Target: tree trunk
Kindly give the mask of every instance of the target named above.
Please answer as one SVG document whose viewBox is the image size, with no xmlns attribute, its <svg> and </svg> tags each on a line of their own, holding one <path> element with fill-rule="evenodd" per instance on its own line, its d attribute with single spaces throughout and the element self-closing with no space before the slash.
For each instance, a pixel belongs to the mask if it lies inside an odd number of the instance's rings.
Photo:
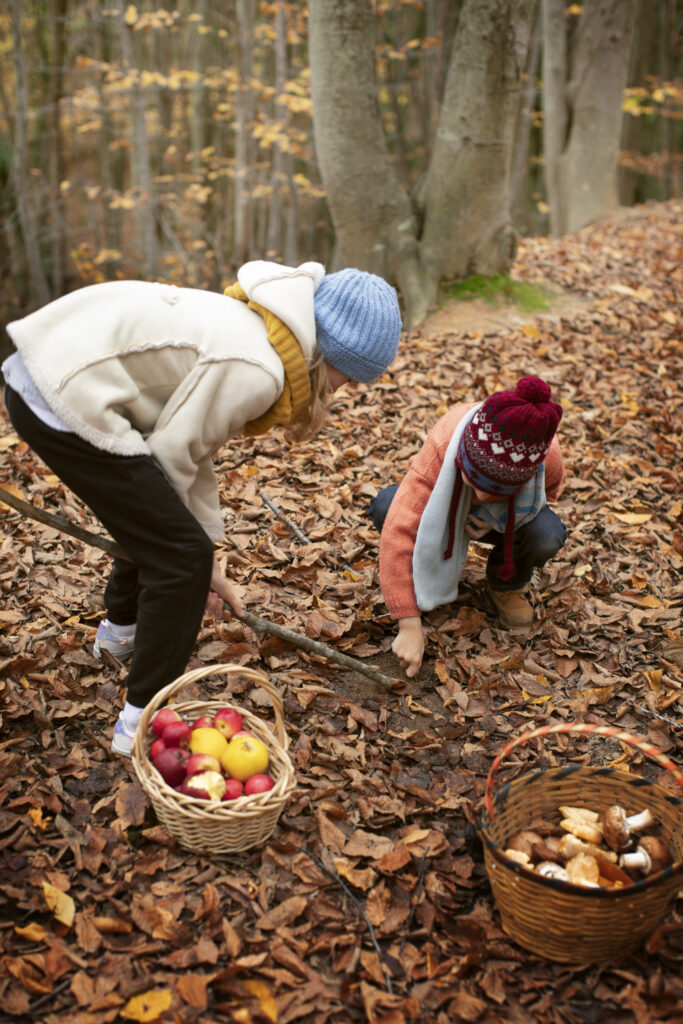
<svg viewBox="0 0 683 1024">
<path fill-rule="evenodd" d="M 121 44 L 124 61 L 133 77 L 131 92 L 133 135 L 133 158 L 134 162 L 133 183 L 139 190 L 136 207 L 139 241 L 141 247 L 145 274 L 149 277 L 154 277 L 157 269 L 157 250 L 155 204 L 150 163 L 149 142 L 146 121 L 146 109 L 144 92 L 139 81 L 139 74 L 134 56 L 131 36 L 134 28 L 126 22 L 124 0 L 116 0 L 120 18 Z"/>
<path fill-rule="evenodd" d="M 554 234 L 572 233 L 618 206 L 617 173 L 622 117 L 623 92 L 626 88 L 636 0 L 585 0 L 567 62 L 567 24 L 560 0 L 544 0 L 546 23 L 544 70 L 544 119 L 547 184 L 551 210 L 551 229 Z M 562 32 L 560 18 L 564 23 L 564 39 Z"/>
<path fill-rule="evenodd" d="M 529 184 L 530 148 L 531 133 L 538 91 L 538 82 L 542 35 L 542 4 L 537 0 L 523 84 L 517 116 L 510 177 L 510 202 L 513 222 L 521 234 L 532 234 L 530 223 L 538 219 L 534 205 L 532 213 Z"/>
<path fill-rule="evenodd" d="M 60 125 L 60 105 L 62 97 L 63 77 L 63 69 L 66 64 L 64 46 L 64 26 L 67 9 L 67 0 L 54 0 L 49 6 L 51 61 L 49 85 L 48 126 L 49 151 L 48 156 L 48 171 L 51 211 L 51 273 L 52 295 L 56 297 L 63 293 L 65 273 L 64 247 L 64 227 L 60 184 L 63 176 L 62 165 L 62 135 Z"/>
<path fill-rule="evenodd" d="M 370 0 L 318 0 L 309 7 L 309 47 L 314 114 L 313 123 L 316 153 L 336 233 L 337 249 L 334 266 L 354 266 L 383 275 L 391 274 L 401 260 L 402 246 L 393 249 L 397 234 L 403 236 L 409 248 L 414 249 L 416 227 L 407 195 L 401 188 L 390 160 L 379 113 L 374 65 L 374 17 Z"/>
<path fill-rule="evenodd" d="M 31 193 L 31 180 L 27 131 L 29 108 L 29 102 L 24 55 L 22 16 L 20 0 L 12 0 L 11 5 L 15 83 L 15 101 L 16 109 L 14 143 L 12 158 L 12 177 L 18 218 L 23 238 L 29 281 L 31 303 L 42 305 L 48 302 L 50 297 L 48 284 L 41 260 L 38 231 Z"/>
<path fill-rule="evenodd" d="M 448 276 L 462 277 L 474 273 L 490 275 L 509 269 L 515 256 L 517 237 L 510 223 L 510 171 L 521 84 L 526 62 L 535 0 L 464 0 L 453 46 L 435 145 L 426 183 L 424 230 L 422 240 L 422 260 Z"/>
<path fill-rule="evenodd" d="M 449 66 L 432 159 L 416 210 L 399 182 L 387 150 L 376 95 L 373 10 L 370 0 L 318 0 L 309 6 L 309 42 L 316 151 L 336 233 L 339 263 L 373 271 L 394 281 L 401 287 L 409 327 L 421 322 L 435 298 L 443 274 L 492 273 L 509 270 L 514 254 L 516 237 L 509 219 L 509 172 L 518 95 L 526 57 L 534 0 L 463 0 Z"/>
<path fill-rule="evenodd" d="M 236 129 L 235 154 L 233 263 L 237 267 L 250 258 L 251 243 L 253 232 L 253 205 L 251 197 L 251 177 L 250 144 L 253 115 L 253 98 L 251 82 L 253 67 L 253 33 L 255 17 L 254 0 L 237 0 L 236 9 L 237 30 L 236 41 L 239 80 L 235 94 L 235 115 Z"/>
</svg>

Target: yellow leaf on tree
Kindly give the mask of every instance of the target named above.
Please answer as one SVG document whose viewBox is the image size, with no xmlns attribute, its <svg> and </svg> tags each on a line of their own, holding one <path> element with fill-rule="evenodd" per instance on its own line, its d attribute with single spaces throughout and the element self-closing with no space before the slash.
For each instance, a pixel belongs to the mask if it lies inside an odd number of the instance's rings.
<svg viewBox="0 0 683 1024">
<path fill-rule="evenodd" d="M 124 16 L 125 23 L 129 26 L 133 26 L 136 22 L 138 18 L 138 14 L 137 9 L 134 4 L 129 4 L 126 9 Z"/>
<path fill-rule="evenodd" d="M 617 519 L 629 525 L 640 525 L 649 521 L 652 517 L 652 513 L 612 513 Z"/>
<path fill-rule="evenodd" d="M 58 889 L 47 882 L 43 882 L 43 887 L 44 897 L 49 910 L 51 910 L 57 920 L 69 927 L 72 925 L 75 914 L 75 905 L 73 899 L 67 894 Z"/>
<path fill-rule="evenodd" d="M 255 979 L 242 980 L 242 985 L 247 991 L 256 996 L 259 1002 L 260 1011 L 273 1022 L 278 1021 L 277 1005 L 268 986 L 264 983 Z"/>
<path fill-rule="evenodd" d="M 172 994 L 169 989 L 162 990 L 151 990 L 131 998 L 124 1008 L 120 1011 L 121 1015 L 131 1020 L 141 1022 L 150 1022 L 155 1020 L 164 1012 L 170 1008 L 172 1001 Z"/>
</svg>

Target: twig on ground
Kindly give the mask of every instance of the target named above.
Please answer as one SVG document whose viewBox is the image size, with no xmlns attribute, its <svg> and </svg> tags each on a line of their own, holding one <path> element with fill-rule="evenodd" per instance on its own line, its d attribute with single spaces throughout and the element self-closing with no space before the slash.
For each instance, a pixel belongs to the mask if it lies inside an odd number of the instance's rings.
<svg viewBox="0 0 683 1024">
<path fill-rule="evenodd" d="M 240 619 L 248 625 L 258 633 L 267 633 L 277 637 L 293 645 L 348 669 L 359 672 L 388 689 L 397 690 L 404 688 L 406 684 L 401 680 L 387 676 L 352 657 L 344 654 L 320 642 L 279 625 L 260 618 L 252 613 L 246 611 Z"/>
<path fill-rule="evenodd" d="M 333 881 L 339 884 L 357 908 L 367 925 L 372 943 L 381 963 L 383 960 L 383 953 L 377 941 L 373 927 L 363 906 L 353 892 L 336 871 L 332 871 L 325 865 L 323 861 L 304 847 L 295 846 L 294 848 L 305 855 L 315 863 L 320 869 L 326 875 Z M 392 987 L 391 980 L 385 969 L 384 973 L 385 979 L 385 985 L 388 992 L 392 994 Z"/>
<path fill-rule="evenodd" d="M 265 504 L 269 507 L 276 517 L 286 524 L 292 533 L 303 543 L 307 545 L 311 542 L 300 529 L 290 518 L 283 514 L 279 508 L 265 492 L 261 491 L 260 495 Z M 354 579 L 360 579 L 360 574 L 345 562 L 341 568 L 346 572 L 352 575 Z"/>
</svg>

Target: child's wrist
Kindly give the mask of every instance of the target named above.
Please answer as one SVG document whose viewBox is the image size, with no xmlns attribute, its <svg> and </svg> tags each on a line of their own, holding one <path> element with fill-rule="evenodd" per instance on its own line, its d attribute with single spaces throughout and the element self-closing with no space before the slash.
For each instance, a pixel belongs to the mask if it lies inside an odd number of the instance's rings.
<svg viewBox="0 0 683 1024">
<path fill-rule="evenodd" d="M 403 633 L 407 633 L 421 631 L 422 625 L 421 620 L 421 616 L 413 616 L 398 619 L 398 625 L 399 631 Z"/>
</svg>

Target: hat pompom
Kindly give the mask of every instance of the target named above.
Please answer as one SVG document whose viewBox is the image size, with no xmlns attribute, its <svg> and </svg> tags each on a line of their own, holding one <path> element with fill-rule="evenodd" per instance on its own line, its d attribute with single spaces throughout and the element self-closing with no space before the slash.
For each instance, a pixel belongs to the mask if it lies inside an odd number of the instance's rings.
<svg viewBox="0 0 683 1024">
<path fill-rule="evenodd" d="M 519 380 L 515 388 L 516 396 L 523 400 L 533 404 L 541 404 L 549 402 L 551 398 L 551 390 L 549 385 L 543 380 L 536 376 L 525 376 Z"/>
</svg>

